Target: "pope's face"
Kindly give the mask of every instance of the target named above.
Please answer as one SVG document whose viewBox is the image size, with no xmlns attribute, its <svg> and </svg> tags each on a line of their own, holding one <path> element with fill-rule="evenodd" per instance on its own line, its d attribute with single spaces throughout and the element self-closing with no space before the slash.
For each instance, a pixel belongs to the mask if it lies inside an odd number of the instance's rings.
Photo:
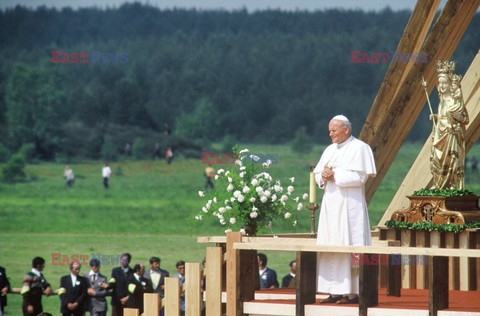
<svg viewBox="0 0 480 316">
<path fill-rule="evenodd" d="M 438 79 L 438 89 L 441 94 L 443 94 L 449 92 L 450 84 L 448 80 L 448 79 L 443 76 L 440 76 Z"/>
<path fill-rule="evenodd" d="M 339 144 L 344 142 L 349 136 L 349 131 L 348 127 L 344 126 L 343 125 L 340 121 L 331 121 L 329 124 L 329 135 L 333 143 Z"/>
</svg>

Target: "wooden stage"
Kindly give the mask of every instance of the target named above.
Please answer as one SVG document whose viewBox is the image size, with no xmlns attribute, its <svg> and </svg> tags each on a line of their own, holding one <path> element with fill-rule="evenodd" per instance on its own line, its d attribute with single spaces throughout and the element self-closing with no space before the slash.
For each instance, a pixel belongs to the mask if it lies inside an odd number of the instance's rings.
<svg viewBox="0 0 480 316">
<path fill-rule="evenodd" d="M 379 302 L 378 306 L 368 308 L 368 315 L 377 316 L 429 316 L 429 291 L 417 289 L 401 289 L 401 297 L 390 296 L 386 296 L 386 289 L 379 289 Z M 251 316 L 258 315 L 269 315 L 286 316 L 295 315 L 295 289 L 273 289 L 271 290 L 259 290 L 255 292 L 255 300 L 244 303 L 244 313 Z M 480 316 L 480 291 L 463 291 L 453 290 L 449 292 L 449 308 L 444 310 L 438 311 L 438 315 L 449 316 Z M 305 305 L 305 316 L 351 316 L 355 316 L 359 315 L 358 304 L 347 304 L 343 305 L 331 304 L 322 304 L 317 303 Z M 326 297 L 326 295 L 317 295 L 317 300 Z"/>
</svg>

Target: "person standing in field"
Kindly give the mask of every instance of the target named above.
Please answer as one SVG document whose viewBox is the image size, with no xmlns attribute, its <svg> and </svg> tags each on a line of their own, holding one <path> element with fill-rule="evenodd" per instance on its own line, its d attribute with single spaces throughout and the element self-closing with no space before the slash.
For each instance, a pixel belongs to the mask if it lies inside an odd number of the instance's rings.
<svg viewBox="0 0 480 316">
<path fill-rule="evenodd" d="M 128 288 L 128 279 L 134 274 L 133 269 L 129 266 L 132 256 L 128 253 L 124 253 L 119 257 L 121 258 L 120 267 L 113 268 L 111 274 L 111 279 L 109 282 L 111 288 L 113 289 L 111 302 L 112 308 L 112 316 L 123 316 L 123 310 L 126 304 L 129 297 Z"/>
<path fill-rule="evenodd" d="M 9 281 L 7 277 L 5 268 L 1 267 L 0 268 L 0 316 L 2 316 L 4 308 L 7 304 L 7 294 L 10 290 L 10 285 Z"/>
<path fill-rule="evenodd" d="M 21 293 L 23 297 L 22 307 L 23 315 L 26 316 L 34 316 L 39 314 L 43 312 L 42 301 L 42 296 L 44 295 L 48 297 L 51 293 L 51 289 L 50 285 L 45 278 L 41 272 L 44 268 L 45 264 L 45 260 L 40 257 L 35 257 L 32 261 L 32 270 L 25 275 L 23 279 L 23 286 L 21 290 Z"/>
<path fill-rule="evenodd" d="M 213 181 L 215 178 L 216 172 L 215 174 L 215 170 L 210 164 L 205 168 L 204 175 L 206 179 L 205 188 L 206 191 L 210 186 L 213 190 L 214 189 L 214 185 Z"/>
<path fill-rule="evenodd" d="M 347 117 L 339 114 L 331 119 L 328 132 L 333 143 L 326 148 L 314 170 L 316 183 L 325 191 L 322 200 L 318 228 L 317 245 L 359 245 L 364 246 L 371 245 L 371 239 L 370 226 L 364 186 L 368 178 L 376 176 L 376 169 L 373 154 L 369 145 L 353 137 L 351 124 Z M 317 292 L 331 294 L 327 298 L 320 300 L 320 303 L 335 303 L 339 304 L 358 303 L 359 283 L 358 269 L 352 269 L 351 258 L 350 254 L 334 253 L 317 253 Z"/>
<path fill-rule="evenodd" d="M 103 168 L 102 169 L 103 185 L 105 189 L 108 189 L 109 187 L 109 179 L 111 174 L 111 170 L 108 163 L 105 163 Z"/>
<path fill-rule="evenodd" d="M 106 298 L 108 286 L 107 279 L 104 275 L 100 273 L 100 261 L 95 258 L 90 261 L 91 270 L 85 273 L 84 276 L 88 282 L 88 287 L 87 292 L 88 296 L 87 303 L 87 309 L 90 313 L 91 316 L 107 316 L 107 303 Z"/>
<path fill-rule="evenodd" d="M 69 165 L 66 165 L 64 173 L 64 176 L 66 180 L 65 186 L 70 188 L 71 187 L 72 187 L 74 179 L 74 175 L 73 171 L 70 167 Z"/>
<path fill-rule="evenodd" d="M 165 154 L 168 165 L 169 163 L 170 165 L 173 160 L 173 151 L 171 147 L 168 147 L 166 150 Z"/>
<path fill-rule="evenodd" d="M 87 279 L 79 275 L 81 266 L 79 261 L 72 261 L 70 265 L 70 274 L 61 277 L 60 282 L 60 287 L 58 292 L 61 302 L 60 310 L 63 316 L 83 316 L 85 312 L 88 285 L 87 284 Z"/>
</svg>

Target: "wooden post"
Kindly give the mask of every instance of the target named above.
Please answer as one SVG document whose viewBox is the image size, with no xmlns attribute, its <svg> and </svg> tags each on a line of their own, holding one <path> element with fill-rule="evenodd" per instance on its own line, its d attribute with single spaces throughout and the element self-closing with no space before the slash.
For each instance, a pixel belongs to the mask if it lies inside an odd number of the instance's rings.
<svg viewBox="0 0 480 316">
<path fill-rule="evenodd" d="M 296 257 L 297 264 L 296 281 L 296 316 L 305 316 L 305 305 L 315 303 L 316 289 L 317 277 L 316 273 L 317 261 L 317 252 L 297 252 Z"/>
<path fill-rule="evenodd" d="M 399 255 L 388 255 L 388 262 L 387 271 L 388 275 L 387 286 L 387 296 L 392 296 L 401 297 L 401 258 L 393 257 Z"/>
<path fill-rule="evenodd" d="M 157 293 L 144 293 L 144 298 L 143 296 L 144 302 L 144 311 L 143 316 L 158 316 L 161 305 L 160 295 Z"/>
<path fill-rule="evenodd" d="M 428 273 L 426 269 L 427 265 L 422 264 L 423 260 L 419 260 L 419 256 L 417 256 L 416 273 L 416 288 L 419 289 L 424 289 L 428 286 L 426 286 L 425 278 Z M 427 235 L 425 231 L 416 231 L 416 247 L 426 247 L 427 245 Z"/>
<path fill-rule="evenodd" d="M 186 316 L 200 316 L 201 310 L 201 288 L 200 290 L 201 272 L 200 263 L 186 263 L 185 268 L 185 313 Z"/>
<path fill-rule="evenodd" d="M 240 281 L 239 256 L 239 252 L 233 249 L 233 244 L 237 242 L 241 242 L 242 237 L 241 233 L 237 232 L 228 232 L 227 235 L 227 283 L 226 281 L 227 289 L 226 288 L 227 296 L 227 304 L 226 302 L 227 310 L 227 315 L 232 316 L 238 316 L 242 315 L 243 309 L 240 300 L 240 286 L 239 288 Z"/>
<path fill-rule="evenodd" d="M 222 294 L 222 271 L 223 255 L 221 247 L 206 247 L 206 266 L 205 271 L 206 293 L 206 314 L 210 316 L 222 316 L 222 304 L 221 300 Z"/>
<path fill-rule="evenodd" d="M 378 265 L 368 264 L 372 262 L 372 256 L 378 256 L 371 254 L 360 254 L 362 260 L 359 269 L 359 316 L 368 316 L 368 307 L 370 307 L 378 305 L 378 289 L 377 285 L 378 281 Z M 363 260 L 362 256 L 366 258 L 368 260 Z"/>
<path fill-rule="evenodd" d="M 449 298 L 448 291 L 448 271 L 449 273 L 448 264 L 448 257 L 436 256 L 430 257 L 429 258 L 429 316 L 437 316 L 438 310 L 447 309 L 449 304 L 448 300 Z"/>
<path fill-rule="evenodd" d="M 124 308 L 123 312 L 124 316 L 139 316 L 139 311 L 138 309 L 128 308 Z"/>
<path fill-rule="evenodd" d="M 414 288 L 415 286 L 412 281 L 412 279 L 414 279 L 415 274 L 415 270 L 413 266 L 410 264 L 410 259 L 408 262 L 409 264 L 403 264 L 403 260 L 401 260 L 402 282 L 402 288 Z M 401 233 L 401 245 L 405 247 L 408 247 L 413 246 L 412 243 L 412 231 L 410 230 L 402 230 Z"/>
<path fill-rule="evenodd" d="M 165 316 L 180 316 L 180 283 L 178 278 L 168 277 L 165 280 L 165 309 L 164 307 Z"/>
<path fill-rule="evenodd" d="M 459 257 L 449 257 L 449 271 L 448 275 L 449 285 L 449 290 L 459 290 Z M 458 248 L 458 236 L 452 232 L 445 232 L 445 243 L 446 247 L 451 249 Z"/>
</svg>

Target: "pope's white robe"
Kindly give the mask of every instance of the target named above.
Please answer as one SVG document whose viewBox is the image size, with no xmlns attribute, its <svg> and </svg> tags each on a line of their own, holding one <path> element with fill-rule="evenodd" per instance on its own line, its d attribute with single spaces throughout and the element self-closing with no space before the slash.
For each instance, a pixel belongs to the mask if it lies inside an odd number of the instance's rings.
<svg viewBox="0 0 480 316">
<path fill-rule="evenodd" d="M 318 226 L 317 245 L 371 245 L 370 226 L 364 190 L 364 186 L 369 176 L 376 176 L 376 170 L 373 155 L 370 147 L 365 143 L 351 136 L 341 144 L 332 144 L 326 148 L 314 171 L 317 184 L 325 190 L 322 201 Z M 350 254 L 317 253 L 317 288 L 318 292 L 334 294 L 358 294 L 359 288 L 358 268 L 352 273 Z M 335 182 L 329 181 L 325 184 L 320 176 L 325 166 L 331 166 L 334 173 Z"/>
</svg>

